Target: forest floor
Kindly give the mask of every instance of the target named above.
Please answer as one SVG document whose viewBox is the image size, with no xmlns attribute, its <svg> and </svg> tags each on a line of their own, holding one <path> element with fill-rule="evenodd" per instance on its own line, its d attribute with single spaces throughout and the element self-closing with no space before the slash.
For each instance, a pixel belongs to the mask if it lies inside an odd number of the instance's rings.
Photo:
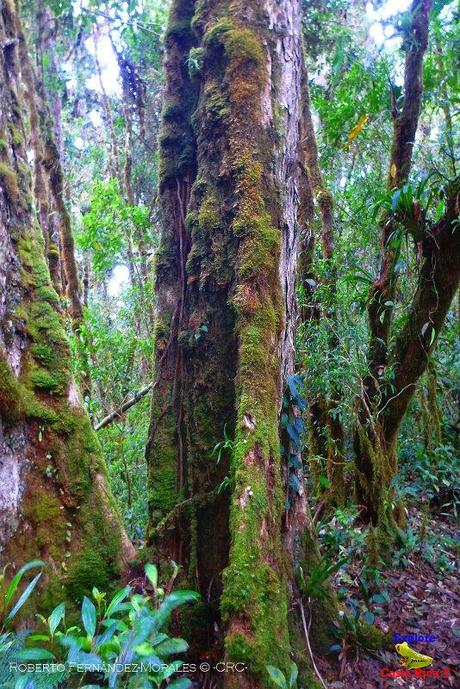
<svg viewBox="0 0 460 689">
<path fill-rule="evenodd" d="M 359 610 L 361 615 L 375 615 L 374 624 L 386 633 L 405 635 L 430 635 L 436 637 L 436 641 L 410 644 L 413 649 L 433 658 L 432 666 L 423 670 L 424 677 L 415 677 L 416 671 L 410 671 L 410 677 L 390 676 L 392 672 L 400 670 L 399 657 L 396 651 L 383 651 L 371 656 L 363 650 L 352 656 L 342 647 L 338 665 L 333 666 L 323 659 L 317 659 L 318 668 L 329 689 L 381 689 L 389 687 L 404 687 L 408 689 L 450 687 L 460 687 L 460 578 L 458 566 L 459 533 L 457 524 L 444 516 L 430 520 L 429 525 L 416 508 L 411 508 L 409 516 L 409 531 L 412 541 L 393 556 L 393 565 L 379 573 L 379 588 L 381 592 L 373 596 L 361 579 L 363 566 L 358 557 L 354 557 L 347 568 L 346 581 L 337 574 L 334 585 L 348 608 L 353 611 Z M 425 533 L 429 534 L 428 550 L 424 542 Z"/>
</svg>

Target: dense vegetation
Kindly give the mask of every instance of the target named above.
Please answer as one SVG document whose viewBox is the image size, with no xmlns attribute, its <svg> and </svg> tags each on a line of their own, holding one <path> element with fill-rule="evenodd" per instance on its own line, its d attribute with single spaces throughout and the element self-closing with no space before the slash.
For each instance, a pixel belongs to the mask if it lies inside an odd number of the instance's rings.
<svg viewBox="0 0 460 689">
<path fill-rule="evenodd" d="M 455 686 L 460 660 L 453 650 L 442 666 L 440 654 L 460 636 L 455 562 L 460 501 L 459 333 L 460 223 L 459 148 L 459 11 L 454 1 L 249 0 L 0 0 L 0 563 L 0 689 L 40 689 L 44 687 L 218 687 L 247 689 L 380 686 L 382 667 L 397 668 L 392 634 L 434 633 L 440 645 L 412 644 L 417 652 L 432 655 L 444 671 L 432 686 Z M 58 663 L 58 672 L 12 671 L 11 662 Z M 102 665 L 146 662 L 157 670 L 113 671 Z M 87 662 L 100 670 L 73 671 Z"/>
</svg>

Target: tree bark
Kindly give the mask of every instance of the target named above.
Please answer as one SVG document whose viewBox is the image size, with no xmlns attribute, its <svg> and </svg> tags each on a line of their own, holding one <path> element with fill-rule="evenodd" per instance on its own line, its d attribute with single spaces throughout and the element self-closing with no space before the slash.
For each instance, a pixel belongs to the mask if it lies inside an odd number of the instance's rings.
<svg viewBox="0 0 460 689">
<path fill-rule="evenodd" d="M 365 506 L 372 523 L 377 525 L 392 521 L 384 502 L 384 497 L 397 468 L 396 457 L 396 447 L 399 428 L 419 379 L 428 367 L 429 358 L 459 285 L 460 273 L 460 234 L 457 230 L 460 201 L 459 181 L 457 180 L 448 187 L 447 207 L 445 215 L 434 227 L 427 231 L 422 243 L 423 261 L 419 274 L 417 288 L 410 306 L 406 322 L 390 354 L 389 362 L 394 368 L 394 388 L 383 392 L 376 413 L 365 409 L 355 437 L 360 502 Z"/>
<path fill-rule="evenodd" d="M 245 662 L 247 672 L 223 678 L 223 687 L 269 687 L 265 664 L 288 668 L 290 647 L 288 611 L 295 539 L 283 533 L 285 492 L 280 451 L 279 420 L 284 383 L 294 369 L 295 279 L 297 265 L 301 79 L 303 60 L 300 4 L 295 0 L 243 2 L 174 0 L 166 36 L 166 81 L 161 133 L 160 186 L 163 231 L 156 257 L 156 287 L 157 299 L 155 383 L 147 455 L 149 478 L 149 539 L 156 552 L 181 563 L 190 581 L 202 592 L 204 600 L 192 639 L 198 652 L 225 649 L 227 660 Z M 301 506 L 295 510 L 298 533 L 304 535 L 307 522 L 304 493 Z M 219 461 L 212 449 L 220 446 Z"/>
<path fill-rule="evenodd" d="M 15 131 L 24 131 L 25 108 L 19 89 L 21 78 L 18 44 L 23 40 L 15 3 L 3 1 L 0 16 L 0 97 L 2 104 L 0 115 L 0 137 L 3 142 L 0 153 L 0 556 L 2 565 L 11 561 L 16 567 L 39 556 L 47 562 L 49 575 L 42 601 L 47 608 L 65 598 L 76 599 L 96 585 L 103 589 L 110 588 L 123 571 L 134 552 L 122 525 L 109 489 L 101 449 L 91 428 L 70 373 L 70 353 L 60 312 L 58 296 L 53 288 L 44 254 L 44 240 L 33 211 L 30 176 L 25 147 L 14 135 Z"/>
<path fill-rule="evenodd" d="M 69 312 L 73 330 L 79 342 L 84 321 L 82 297 L 75 252 L 75 247 L 70 214 L 67 208 L 64 196 L 64 178 L 59 149 L 56 143 L 55 131 L 60 129 L 60 123 L 52 120 L 48 105 L 43 81 L 37 79 L 28 51 L 23 31 L 19 26 L 18 41 L 18 49 L 21 57 L 22 73 L 26 88 L 27 101 L 30 114 L 31 132 L 31 141 L 34 152 L 34 191 L 40 223 L 45 240 L 45 250 L 54 288 L 60 293 L 62 284 L 60 277 L 61 271 L 60 259 L 61 257 L 65 281 L 65 290 L 69 303 Z M 79 346 L 79 355 L 81 366 L 81 386 L 84 397 L 89 399 L 91 392 L 91 384 L 88 361 L 83 347 Z M 59 222 L 59 240 L 55 235 L 53 216 L 50 212 L 50 202 L 54 206 Z M 45 9 L 39 6 L 39 30 L 44 31 Z"/>
<path fill-rule="evenodd" d="M 422 72 L 424 55 L 428 44 L 428 31 L 431 0 L 413 0 L 410 10 L 411 22 L 406 34 L 403 46 L 406 51 L 404 79 L 404 101 L 401 112 L 394 112 L 392 147 L 390 157 L 388 176 L 388 190 L 395 190 L 402 187 L 408 179 L 412 163 L 412 156 L 418 124 L 423 92 Z M 369 375 L 365 381 L 365 388 L 371 402 L 376 383 L 386 367 L 388 341 L 390 336 L 396 283 L 396 275 L 394 269 L 399 250 L 391 248 L 390 240 L 396 225 L 394 218 L 385 213 L 381 223 L 381 265 L 378 277 L 371 288 L 368 311 L 370 332 L 369 355 Z"/>
<path fill-rule="evenodd" d="M 365 519 L 374 525 L 385 525 L 385 531 L 392 531 L 395 526 L 388 493 L 391 481 L 397 470 L 396 445 L 396 433 L 403 417 L 395 418 L 391 432 L 385 420 L 390 412 L 389 394 L 383 377 L 390 363 L 395 364 L 394 383 L 397 393 L 396 398 L 402 402 L 406 395 L 402 390 L 401 382 L 407 377 L 399 359 L 399 347 L 389 353 L 388 348 L 392 327 L 393 305 L 396 293 L 397 275 L 394 269 L 400 250 L 392 247 L 391 239 L 398 224 L 403 220 L 394 214 L 384 213 L 381 222 L 381 258 L 379 275 L 370 290 L 368 311 L 370 335 L 368 355 L 368 372 L 363 381 L 362 391 L 357 401 L 357 416 L 355 438 L 357 499 Z M 403 46 L 406 52 L 404 79 L 404 101 L 401 111 L 394 113 L 393 135 L 388 178 L 389 191 L 399 189 L 407 182 L 412 162 L 412 155 L 421 107 L 423 88 L 422 77 L 423 59 L 428 43 L 428 31 L 431 0 L 413 0 L 410 10 L 411 21 L 405 36 Z M 409 398 L 412 394 L 418 375 L 409 385 Z M 408 323 L 417 318 L 412 309 Z M 405 412 L 407 404 L 398 406 L 401 411 Z M 398 517 L 402 519 L 402 510 L 398 509 Z"/>
</svg>

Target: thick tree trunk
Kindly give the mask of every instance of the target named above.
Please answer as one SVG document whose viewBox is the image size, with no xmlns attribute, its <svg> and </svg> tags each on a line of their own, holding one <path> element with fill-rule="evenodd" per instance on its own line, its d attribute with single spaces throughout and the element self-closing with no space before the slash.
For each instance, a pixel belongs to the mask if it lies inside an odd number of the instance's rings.
<svg viewBox="0 0 460 689">
<path fill-rule="evenodd" d="M 284 382 L 293 371 L 293 332 L 295 320 L 295 278 L 297 259 L 302 50 L 300 4 L 295 0 L 243 2 L 174 0 L 166 38 L 166 84 L 161 135 L 161 202 L 163 218 L 161 241 L 156 257 L 156 290 L 159 303 L 156 324 L 156 370 L 147 456 L 149 472 L 150 542 L 163 557 L 178 560 L 205 598 L 192 640 L 199 651 L 224 642 L 227 659 L 246 663 L 247 673 L 224 677 L 224 687 L 268 687 L 265 665 L 270 663 L 286 669 L 289 661 L 288 600 L 294 538 L 283 535 L 284 495 L 280 449 L 279 420 Z M 307 524 L 305 497 L 292 522 L 302 535 Z"/>
<path fill-rule="evenodd" d="M 122 526 L 107 485 L 106 472 L 99 445 L 80 402 L 78 393 L 70 373 L 70 353 L 58 305 L 58 297 L 52 286 L 44 254 L 44 239 L 33 213 L 30 178 L 25 146 L 15 135 L 15 131 L 24 132 L 24 106 L 18 88 L 20 77 L 18 54 L 19 24 L 15 4 L 10 0 L 1 4 L 0 23 L 0 98 L 2 105 L 0 113 L 0 316 L 0 560 L 18 565 L 41 556 L 50 566 L 45 601 L 47 607 L 63 597 L 76 598 L 95 585 L 103 589 L 112 586 L 133 554 L 133 549 Z"/>
<path fill-rule="evenodd" d="M 21 64 L 21 73 L 26 86 L 26 94 L 31 126 L 31 142 L 34 153 L 34 193 L 40 225 L 45 239 L 45 253 L 54 288 L 60 293 L 62 289 L 62 267 L 65 279 L 65 292 L 69 302 L 69 312 L 74 332 L 80 343 L 81 329 L 84 322 L 82 297 L 75 253 L 75 244 L 72 230 L 70 213 L 67 208 L 64 196 L 64 179 L 58 140 L 55 135 L 61 130 L 60 108 L 55 109 L 53 121 L 50 113 L 43 81 L 37 79 L 28 51 L 23 32 L 19 25 L 18 30 L 18 47 Z M 84 348 L 79 346 L 79 354 L 81 369 L 81 386 L 84 397 L 89 399 L 91 392 L 91 383 L 88 360 Z M 45 34 L 45 26 L 52 21 L 49 12 L 40 3 L 37 15 L 39 30 Z M 39 45 L 40 59 L 43 60 L 43 35 Z M 58 221 L 50 211 L 53 205 Z"/>
<path fill-rule="evenodd" d="M 23 62 L 23 70 L 27 68 L 28 61 L 32 81 L 35 85 L 31 92 L 39 111 L 41 134 L 41 143 L 43 147 L 47 137 L 51 136 L 55 143 L 60 160 L 62 160 L 63 148 L 62 113 L 61 91 L 57 88 L 47 88 L 47 83 L 57 83 L 59 78 L 57 64 L 56 45 L 58 26 L 58 21 L 42 0 L 37 0 L 36 7 L 37 34 L 36 39 L 36 68 L 35 73 L 26 50 Z M 65 278 L 61 258 L 60 215 L 56 210 L 52 191 L 48 182 L 47 189 L 50 214 L 47 220 L 47 235 L 49 239 L 49 244 L 47 250 L 47 259 L 53 284 L 59 295 L 65 295 Z M 45 154 L 39 159 L 45 170 L 45 176 L 49 183 L 48 166 Z"/>
</svg>

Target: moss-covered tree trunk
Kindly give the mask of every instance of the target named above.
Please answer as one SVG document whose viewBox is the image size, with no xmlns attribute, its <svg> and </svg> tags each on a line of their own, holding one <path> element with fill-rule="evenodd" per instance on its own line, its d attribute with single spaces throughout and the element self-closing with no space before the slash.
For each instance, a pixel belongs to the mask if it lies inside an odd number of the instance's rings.
<svg viewBox="0 0 460 689">
<path fill-rule="evenodd" d="M 398 347 L 392 348 L 390 342 L 398 274 L 395 269 L 400 251 L 399 246 L 394 247 L 391 240 L 396 230 L 410 220 L 393 213 L 384 212 L 380 222 L 381 256 L 379 273 L 370 290 L 368 310 L 370 336 L 368 354 L 368 371 L 362 383 L 362 391 L 357 400 L 357 416 L 354 442 L 357 473 L 356 479 L 357 499 L 365 519 L 374 525 L 382 526 L 390 535 L 394 528 L 394 516 L 402 518 L 402 510 L 393 516 L 390 484 L 397 471 L 396 440 L 402 417 L 388 421 L 391 410 L 393 395 L 406 397 L 407 392 L 412 396 L 416 379 L 409 381 L 399 358 Z M 391 153 L 389 159 L 388 190 L 396 192 L 408 181 L 411 168 L 413 151 L 422 102 L 423 86 L 423 58 L 428 45 L 429 16 L 431 9 L 431 0 L 413 0 L 410 12 L 410 23 L 407 29 L 403 45 L 405 52 L 404 86 L 402 107 L 393 109 L 393 132 Z M 384 377 L 391 365 L 395 367 L 391 391 Z M 413 220 L 418 220 L 418 207 L 414 203 Z M 404 384 L 408 385 L 407 391 L 399 392 Z M 406 407 L 402 405 L 403 414 Z"/>
<path fill-rule="evenodd" d="M 58 297 L 52 285 L 44 253 L 45 244 L 34 205 L 25 141 L 27 137 L 26 107 L 21 94 L 21 73 L 17 39 L 22 36 L 14 0 L 2 0 L 0 16 L 0 99 L 0 291 L 0 562 L 18 565 L 39 556 L 48 562 L 49 582 L 43 604 L 50 604 L 57 598 L 76 598 L 93 585 L 103 588 L 110 587 L 122 572 L 133 550 L 122 526 L 110 493 L 100 447 L 84 410 L 70 372 L 70 353 L 60 312 Z"/>
<path fill-rule="evenodd" d="M 247 663 L 246 673 L 225 675 L 224 687 L 267 687 L 266 663 L 286 668 L 289 661 L 288 605 L 294 553 L 307 521 L 304 501 L 291 521 L 295 536 L 283 534 L 285 500 L 280 449 L 279 422 L 283 386 L 293 370 L 293 334 L 295 318 L 295 282 L 300 184 L 301 73 L 303 60 L 300 5 L 296 0 L 243 2 L 174 0 L 166 38 L 166 82 L 161 136 L 161 176 L 162 236 L 156 259 L 156 288 L 158 307 L 156 326 L 156 370 L 147 456 L 149 475 L 149 541 L 160 556 L 181 562 L 191 584 L 198 586 L 204 598 L 191 640 L 198 650 L 225 650 L 228 660 Z"/>
<path fill-rule="evenodd" d="M 30 117 L 31 141 L 34 154 L 34 195 L 40 223 L 45 240 L 45 254 L 49 268 L 53 285 L 59 294 L 64 291 L 68 301 L 68 310 L 71 320 L 72 327 L 77 339 L 80 364 L 80 380 L 82 392 L 85 399 L 89 399 L 91 392 L 90 366 L 85 348 L 81 343 L 84 319 L 83 302 L 76 258 L 71 218 L 65 200 L 64 178 L 60 154 L 61 112 L 57 96 L 53 94 L 53 116 L 47 101 L 51 96 L 47 94 L 44 82 L 44 76 L 39 68 L 40 79 L 36 75 L 21 26 L 18 26 L 18 47 L 22 77 L 26 86 L 25 96 Z M 45 55 L 43 41 L 46 34 L 45 27 L 51 23 L 51 12 L 40 2 L 37 9 L 37 22 L 39 35 L 38 46 L 38 55 L 42 68 L 46 57 L 52 69 L 56 70 L 55 59 L 51 53 L 52 36 L 47 35 L 47 49 Z"/>
</svg>

